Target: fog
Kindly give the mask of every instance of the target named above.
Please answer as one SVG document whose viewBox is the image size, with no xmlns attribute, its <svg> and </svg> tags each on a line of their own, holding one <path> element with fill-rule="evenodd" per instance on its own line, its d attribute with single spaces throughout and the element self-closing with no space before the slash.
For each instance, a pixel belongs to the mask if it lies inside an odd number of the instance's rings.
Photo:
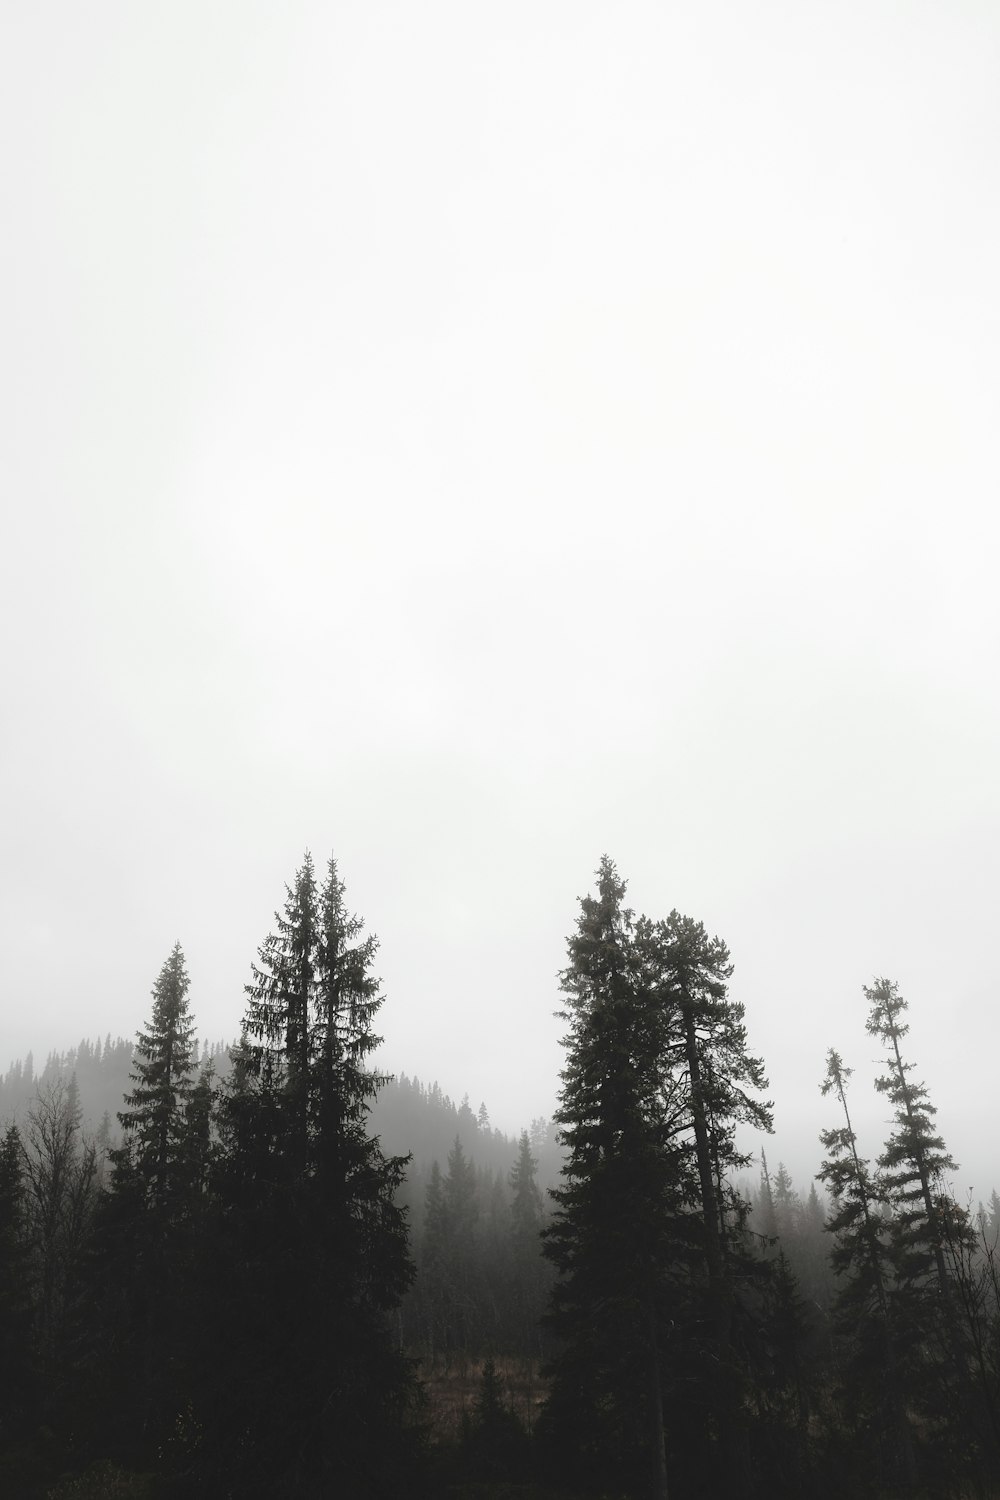
<svg viewBox="0 0 1000 1500">
<path fill-rule="evenodd" d="M 992 1116 L 998 1026 L 994 931 L 1000 857 L 996 417 L 1000 392 L 999 12 L 989 4 L 724 4 L 217 4 L 6 7 L 0 43 L 3 178 L 1 424 L 5 514 L 0 580 L 4 657 L 0 1062 L 142 1024 L 153 980 L 176 939 L 185 946 L 200 1032 L 234 1038 L 252 961 L 305 849 L 338 859 L 352 904 L 381 939 L 383 1063 L 486 1102 L 495 1124 L 512 1131 L 554 1108 L 560 1063 L 557 977 L 577 907 L 605 850 L 617 861 L 637 911 L 690 913 L 729 942 L 753 1048 L 768 1064 L 777 1129 L 766 1149 L 802 1182 L 818 1163 L 817 1131 L 838 1121 L 817 1090 L 830 1045 L 856 1068 L 857 1122 L 875 1156 L 888 1110 L 873 1098 L 862 985 L 884 973 L 910 1000 L 912 1055 L 975 1196 L 1000 1183 Z"/>
</svg>

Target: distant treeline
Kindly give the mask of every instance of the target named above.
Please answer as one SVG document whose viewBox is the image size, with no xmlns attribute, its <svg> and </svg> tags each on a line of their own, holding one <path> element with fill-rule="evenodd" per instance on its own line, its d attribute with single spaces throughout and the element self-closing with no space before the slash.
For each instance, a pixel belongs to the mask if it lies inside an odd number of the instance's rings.
<svg viewBox="0 0 1000 1500">
<path fill-rule="evenodd" d="M 503 1176 L 509 1172 L 519 1147 L 516 1139 L 491 1126 L 484 1102 L 473 1113 L 467 1093 L 457 1106 L 436 1081 L 429 1085 L 404 1073 L 388 1078 L 371 1103 L 370 1125 L 390 1154 L 411 1156 L 406 1184 L 423 1186 L 429 1181 L 434 1160 L 443 1165 L 457 1138 L 478 1167 Z M 76 1081 L 84 1131 L 95 1135 L 105 1118 L 112 1143 L 120 1139 L 119 1113 L 127 1094 L 136 1051 L 135 1040 L 109 1035 L 103 1040 L 85 1038 L 67 1051 L 50 1051 L 42 1069 L 36 1073 L 32 1054 L 13 1063 L 0 1081 L 0 1125 L 22 1120 L 40 1091 L 48 1088 L 55 1080 Z M 556 1183 L 561 1161 L 554 1124 L 541 1116 L 532 1120 L 527 1132 L 538 1162 L 540 1182 L 544 1189 Z M 231 1068 L 230 1045 L 224 1041 L 200 1043 L 199 1067 L 211 1063 L 217 1083 L 227 1080 Z"/>
</svg>

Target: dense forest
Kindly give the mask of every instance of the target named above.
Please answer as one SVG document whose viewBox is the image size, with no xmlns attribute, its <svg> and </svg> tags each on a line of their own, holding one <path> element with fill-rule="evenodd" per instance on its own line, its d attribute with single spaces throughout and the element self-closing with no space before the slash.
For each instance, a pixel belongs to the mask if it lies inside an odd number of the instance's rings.
<svg viewBox="0 0 1000 1500">
<path fill-rule="evenodd" d="M 948 1190 L 953 1164 L 907 1044 L 907 1004 L 891 979 L 867 986 L 867 1033 L 885 1058 L 877 1086 L 893 1112 L 879 1155 L 865 1155 L 851 1124 L 850 1065 L 832 1049 L 818 1083 L 830 1106 L 816 1180 L 803 1186 L 738 1143 L 772 1128 L 764 1061 L 752 1053 L 726 945 L 689 916 L 639 917 L 625 905 L 626 884 L 606 857 L 570 936 L 561 986 L 565 1055 L 556 1120 L 534 1119 L 513 1139 L 492 1127 L 486 1104 L 455 1103 L 434 1084 L 376 1073 L 377 943 L 351 911 L 335 860 L 320 875 L 307 854 L 253 963 L 237 1041 L 198 1044 L 181 944 L 163 960 L 138 1038 L 84 1039 L 70 1051 L 14 1063 L 0 1084 L 0 1494 L 18 1497 L 463 1497 L 534 1500 L 705 1500 L 717 1496 L 989 1496 L 1000 1493 L 1000 1203 L 959 1205 Z"/>
</svg>

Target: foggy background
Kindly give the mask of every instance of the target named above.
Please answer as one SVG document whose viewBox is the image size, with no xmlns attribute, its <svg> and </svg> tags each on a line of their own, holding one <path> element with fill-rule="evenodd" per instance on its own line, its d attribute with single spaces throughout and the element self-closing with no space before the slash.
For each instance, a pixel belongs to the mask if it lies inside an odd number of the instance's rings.
<svg viewBox="0 0 1000 1500">
<path fill-rule="evenodd" d="M 1000 1183 L 996 1152 L 998 796 L 997 412 L 1000 393 L 1000 13 L 994 4 L 784 3 L 229 4 L 8 4 L 0 17 L 2 625 L 0 1063 L 144 1023 L 152 984 L 175 939 L 185 945 L 200 1035 L 235 1038 L 252 961 L 305 849 L 338 858 L 351 905 L 381 937 L 383 1063 L 479 1101 L 510 1132 L 553 1110 L 560 1058 L 556 970 L 602 851 L 616 858 L 637 911 L 694 915 L 730 943 L 753 1048 L 766 1059 L 778 1130 L 766 1149 L 805 1185 L 837 1109 L 817 1093 L 829 1045 L 859 1070 L 853 1097 L 864 1146 L 877 1155 L 888 1109 L 872 1098 L 862 983 L 895 977 L 911 1004 L 912 1054 L 976 1197 Z"/>
</svg>

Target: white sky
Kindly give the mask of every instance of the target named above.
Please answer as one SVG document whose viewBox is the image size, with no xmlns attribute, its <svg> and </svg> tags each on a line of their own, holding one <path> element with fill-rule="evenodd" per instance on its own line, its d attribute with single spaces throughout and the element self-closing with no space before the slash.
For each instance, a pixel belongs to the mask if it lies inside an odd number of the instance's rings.
<svg viewBox="0 0 1000 1500">
<path fill-rule="evenodd" d="M 912 1006 L 913 1052 L 977 1196 L 1000 1179 L 993 1143 L 998 1034 L 995 935 L 1000 858 L 997 441 L 1000 383 L 1000 10 L 992 0 L 469 4 L 37 3 L 0 12 L 0 326 L 3 672 L 0 1062 L 143 1022 L 153 979 L 176 938 L 186 946 L 200 1028 L 214 1038 L 237 1033 L 249 965 L 305 847 L 338 856 L 352 903 L 382 939 L 384 1061 L 479 1101 L 510 1131 L 553 1107 L 559 1058 L 555 971 L 601 852 L 617 859 L 638 910 L 689 912 L 730 942 L 753 1043 L 769 1070 L 779 1129 L 767 1152 L 803 1177 L 818 1163 L 817 1130 L 837 1120 L 817 1090 L 830 1044 L 856 1066 L 859 1115 L 871 1070 L 861 986 L 879 972 L 898 979 Z"/>
</svg>

